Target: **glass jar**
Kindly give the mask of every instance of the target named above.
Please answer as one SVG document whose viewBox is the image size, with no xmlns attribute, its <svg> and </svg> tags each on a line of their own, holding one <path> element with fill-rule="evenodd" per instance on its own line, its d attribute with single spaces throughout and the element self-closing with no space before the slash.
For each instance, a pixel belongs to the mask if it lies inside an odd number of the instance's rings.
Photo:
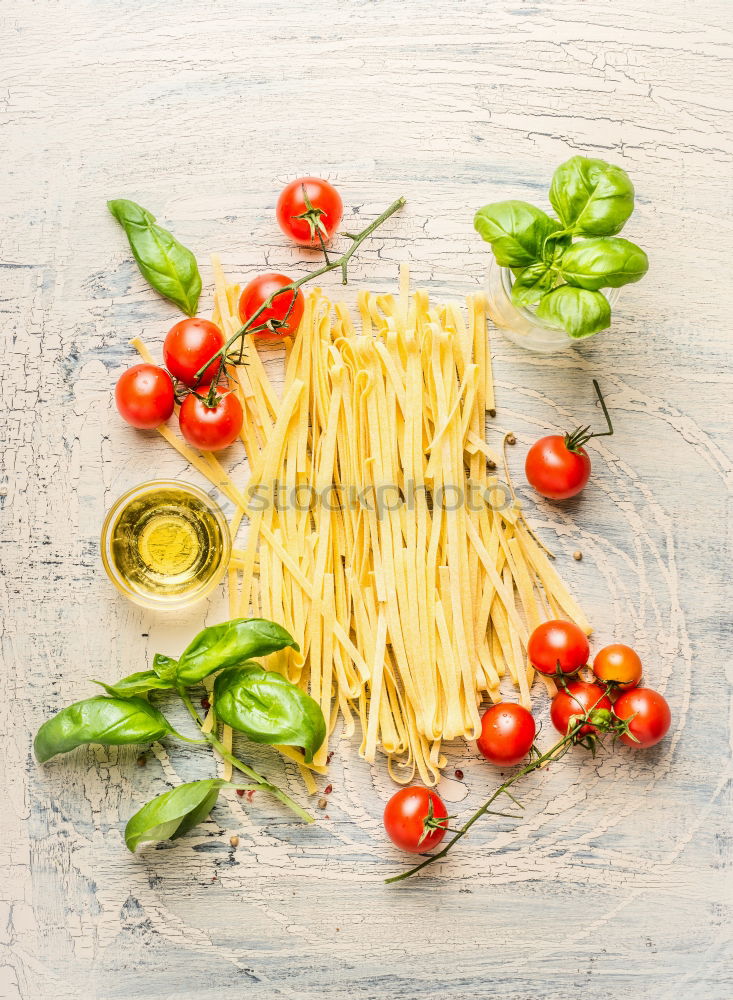
<svg viewBox="0 0 733 1000">
<path fill-rule="evenodd" d="M 531 309 L 515 305 L 510 296 L 514 277 L 511 269 L 499 266 L 492 254 L 490 261 L 486 287 L 487 311 L 494 323 L 510 341 L 529 350 L 542 353 L 551 353 L 565 350 L 582 342 L 584 338 L 573 338 L 562 328 L 553 326 L 538 318 L 535 312 Z M 619 288 L 601 289 L 613 309 L 619 295 Z"/>
</svg>

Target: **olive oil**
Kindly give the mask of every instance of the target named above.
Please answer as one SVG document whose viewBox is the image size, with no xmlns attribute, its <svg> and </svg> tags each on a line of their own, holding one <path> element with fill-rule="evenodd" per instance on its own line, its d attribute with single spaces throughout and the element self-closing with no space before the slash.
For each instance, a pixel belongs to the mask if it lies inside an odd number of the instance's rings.
<svg viewBox="0 0 733 1000">
<path fill-rule="evenodd" d="M 145 484 L 122 497 L 109 513 L 103 534 L 103 562 L 113 582 L 133 600 L 148 606 L 178 608 L 193 602 L 208 593 L 223 575 L 230 553 L 229 529 L 222 513 L 203 492 L 186 484 L 159 482 Z"/>
</svg>

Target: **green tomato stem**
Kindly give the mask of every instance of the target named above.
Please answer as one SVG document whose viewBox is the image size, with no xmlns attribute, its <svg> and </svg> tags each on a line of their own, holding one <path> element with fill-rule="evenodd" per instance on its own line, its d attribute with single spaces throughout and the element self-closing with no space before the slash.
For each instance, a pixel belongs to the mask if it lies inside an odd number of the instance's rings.
<svg viewBox="0 0 733 1000">
<path fill-rule="evenodd" d="M 203 733 L 205 742 L 212 746 L 220 756 L 258 784 L 261 788 L 266 790 L 282 803 L 287 806 L 303 820 L 308 823 L 314 822 L 314 818 L 277 786 L 268 781 L 251 767 L 232 754 L 213 733 Z M 192 718 L 200 729 L 202 724 L 199 716 L 186 690 L 178 686 L 177 692 Z"/>
<path fill-rule="evenodd" d="M 250 335 L 270 328 L 267 323 L 255 325 L 257 318 L 264 312 L 271 307 L 275 298 L 287 292 L 296 292 L 302 285 L 338 268 L 342 270 L 342 283 L 347 284 L 347 268 L 349 260 L 358 247 L 380 226 L 406 203 L 406 198 L 400 197 L 363 230 L 357 234 L 346 234 L 352 241 L 347 251 L 340 257 L 331 259 L 327 258 L 327 264 L 278 289 L 270 295 L 243 325 L 196 373 L 195 382 L 198 383 L 208 366 L 219 357 L 226 358 L 230 347 L 241 338 L 242 342 L 245 335 Z M 291 296 L 291 307 L 296 297 Z"/>
<path fill-rule="evenodd" d="M 605 400 L 596 379 L 592 380 L 594 389 L 601 406 L 607 425 L 607 430 L 603 432 L 591 432 L 589 426 L 577 428 L 573 433 L 565 436 L 565 443 L 568 450 L 576 453 L 592 438 L 603 436 L 610 436 L 614 434 L 614 430 Z"/>
<path fill-rule="evenodd" d="M 549 750 L 517 772 L 497 789 L 490 797 L 455 834 L 445 847 L 437 853 L 426 857 L 421 863 L 406 871 L 385 880 L 388 884 L 398 882 L 410 877 L 429 865 L 445 857 L 454 845 L 467 834 L 470 829 L 482 816 L 491 811 L 490 807 L 499 796 L 505 793 L 512 784 L 525 775 L 530 773 L 552 759 L 559 759 L 569 750 L 576 732 L 580 729 L 582 722 L 575 727 Z"/>
<path fill-rule="evenodd" d="M 523 808 L 519 802 L 508 790 L 518 779 L 542 766 L 546 762 L 561 759 L 576 741 L 576 737 L 582 727 L 589 722 L 591 714 L 611 689 L 611 684 L 606 684 L 604 692 L 586 712 L 580 702 L 581 713 L 571 723 L 565 736 L 547 751 L 531 761 L 500 786 L 491 796 L 456 833 L 446 846 L 438 853 L 427 857 L 418 865 L 398 875 L 385 880 L 387 884 L 398 882 L 408 878 L 430 864 L 446 856 L 455 843 L 462 838 L 481 817 L 488 813 L 503 816 L 508 814 L 492 811 L 490 807 L 500 794 L 506 794 L 519 808 Z M 617 728 L 609 719 L 603 731 L 618 732 Z"/>
<path fill-rule="evenodd" d="M 597 432 L 591 436 L 595 437 L 602 436 L 609 436 L 614 434 L 614 430 L 606 404 L 598 383 L 596 379 L 593 379 L 593 386 L 600 403 L 608 428 L 606 432 Z"/>
</svg>

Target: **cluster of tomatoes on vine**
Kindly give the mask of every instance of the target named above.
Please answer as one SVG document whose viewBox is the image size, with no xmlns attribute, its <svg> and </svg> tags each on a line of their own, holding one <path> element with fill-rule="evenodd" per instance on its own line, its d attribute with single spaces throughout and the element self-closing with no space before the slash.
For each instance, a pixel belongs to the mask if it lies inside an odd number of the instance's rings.
<svg viewBox="0 0 733 1000">
<path fill-rule="evenodd" d="M 125 371 L 118 381 L 115 392 L 116 405 L 123 419 L 136 428 L 153 429 L 168 421 L 180 400 L 179 424 L 182 435 L 189 444 L 203 451 L 219 451 L 232 444 L 240 432 L 244 417 L 240 401 L 228 387 L 226 366 L 234 360 L 226 351 L 227 342 L 221 329 L 215 323 L 199 318 L 187 318 L 175 324 L 166 335 L 163 347 L 164 367 L 146 363 L 138 364 Z M 276 213 L 281 230 L 299 245 L 325 250 L 340 224 L 343 212 L 342 200 L 335 188 L 326 181 L 316 178 L 301 178 L 287 185 L 278 198 Z M 292 279 L 280 273 L 265 273 L 257 276 L 244 287 L 239 300 L 239 315 L 243 325 L 256 318 L 251 334 L 274 342 L 296 333 L 304 311 L 304 297 L 300 288 L 277 295 L 280 290 L 292 284 Z"/>
<path fill-rule="evenodd" d="M 562 754 L 572 745 L 582 745 L 594 751 L 597 743 L 605 733 L 636 751 L 652 747 L 663 739 L 671 725 L 671 713 L 666 699 L 654 689 L 639 686 L 642 679 L 642 661 L 630 646 L 618 643 L 603 647 L 592 660 L 592 680 L 579 679 L 578 671 L 589 666 L 590 650 L 586 635 L 576 624 L 562 620 L 551 620 L 540 625 L 533 631 L 528 644 L 528 658 L 537 671 L 555 680 L 558 689 L 551 702 L 550 720 L 562 739 L 550 750 L 541 755 L 534 744 L 537 730 L 533 714 L 520 704 L 505 701 L 489 707 L 482 717 L 477 747 L 485 758 L 499 767 L 514 767 L 529 758 L 529 763 L 503 786 L 502 790 L 523 774 Z M 450 829 L 447 807 L 435 791 L 418 785 L 401 789 L 391 797 L 385 809 L 384 823 L 387 834 L 398 847 L 413 853 L 423 853 L 437 846 Z"/>
</svg>

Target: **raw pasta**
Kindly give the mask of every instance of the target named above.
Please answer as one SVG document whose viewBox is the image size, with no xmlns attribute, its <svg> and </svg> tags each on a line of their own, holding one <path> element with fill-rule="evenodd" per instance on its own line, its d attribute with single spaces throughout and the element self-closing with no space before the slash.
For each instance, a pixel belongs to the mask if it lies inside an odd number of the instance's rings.
<svg viewBox="0 0 733 1000">
<path fill-rule="evenodd" d="M 297 638 L 302 651 L 285 650 L 270 657 L 267 664 L 308 690 L 322 707 L 330 733 L 315 757 L 312 769 L 323 773 L 339 715 L 347 737 L 361 724 L 361 754 L 371 763 L 384 752 L 392 778 L 406 784 L 417 774 L 425 784 L 435 785 L 445 764 L 444 741 L 478 736 L 482 698 L 501 701 L 500 679 L 509 673 L 523 704 L 529 707 L 534 672 L 525 655 L 529 632 L 553 609 L 589 631 L 589 625 L 527 525 L 511 488 L 497 477 L 498 455 L 485 440 L 486 413 L 494 414 L 495 401 L 483 297 L 470 295 L 464 304 L 433 305 L 423 290 L 410 294 L 407 269 L 401 269 L 399 295 L 359 293 L 360 330 L 346 305 L 332 302 L 318 289 L 309 294 L 297 337 L 288 346 L 283 398 L 279 401 L 253 343 L 245 337 L 244 366 L 229 370 L 246 413 L 242 435 L 251 475 L 246 487 L 237 487 L 215 457 L 194 452 L 165 427 L 160 432 L 236 505 L 233 534 L 244 517 L 248 523 L 247 543 L 233 551 L 228 580 L 232 615 L 256 614 L 278 621 Z M 227 285 L 217 258 L 214 319 L 229 337 L 238 327 L 238 286 Z M 309 789 L 314 787 L 308 767 L 296 750 L 281 749 L 299 764 Z"/>
</svg>

